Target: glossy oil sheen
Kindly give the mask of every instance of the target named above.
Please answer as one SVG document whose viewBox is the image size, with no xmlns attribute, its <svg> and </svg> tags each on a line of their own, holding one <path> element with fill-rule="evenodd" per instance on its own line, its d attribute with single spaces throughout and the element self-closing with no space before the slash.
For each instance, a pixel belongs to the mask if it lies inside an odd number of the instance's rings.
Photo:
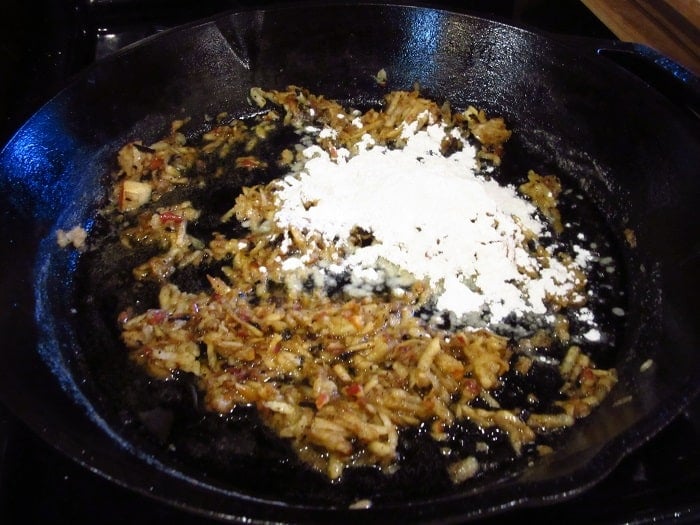
<svg viewBox="0 0 700 525">
<path fill-rule="evenodd" d="M 510 26 L 478 18 L 421 8 L 366 5 L 288 8 L 232 14 L 164 34 L 96 64 L 52 100 L 23 126 L 0 154 L 0 213 L 2 328 L 4 366 L 0 368 L 0 395 L 10 408 L 59 449 L 116 482 L 180 506 L 212 516 L 246 517 L 254 520 L 340 522 L 359 518 L 346 508 L 354 494 L 319 500 L 302 481 L 275 495 L 255 486 L 265 478 L 251 474 L 249 487 L 227 485 L 173 461 L 163 461 L 137 439 L 126 438 L 109 414 L 102 413 L 93 378 L 84 376 L 84 350 L 75 331 L 93 329 L 73 323 L 76 254 L 56 247 L 55 230 L 80 224 L 87 227 L 104 194 L 103 179 L 120 144 L 137 137 L 147 142 L 159 136 L 173 119 L 192 116 L 191 130 L 205 129 L 205 116 L 225 111 L 246 116 L 256 110 L 246 99 L 250 87 L 282 88 L 290 82 L 357 106 L 379 101 L 387 89 L 408 89 L 417 81 L 427 96 L 463 107 L 470 103 L 504 116 L 515 132 L 507 153 L 513 169 L 565 173 L 597 208 L 614 234 L 626 266 L 629 305 L 628 320 L 617 364 L 621 381 L 606 403 L 572 433 L 561 451 L 518 476 L 493 485 L 447 491 L 443 496 L 398 493 L 360 515 L 363 520 L 381 523 L 400 515 L 411 521 L 464 520 L 502 511 L 517 505 L 534 505 L 569 497 L 603 477 L 626 454 L 667 424 L 697 391 L 700 368 L 696 299 L 698 276 L 700 130 L 697 119 L 648 87 L 645 83 L 601 57 Z M 164 414 L 146 413 L 139 423 L 145 428 L 162 426 Z M 638 243 L 633 250 L 624 241 L 622 230 L 633 227 Z M 372 77 L 384 67 L 390 80 L 384 89 Z M 631 403 L 615 407 L 614 400 L 633 395 Z M 655 364 L 648 373 L 638 370 L 650 358 Z M 268 459 L 277 457 L 274 448 L 263 447 Z M 249 442 L 265 443 L 266 435 L 255 435 Z"/>
</svg>

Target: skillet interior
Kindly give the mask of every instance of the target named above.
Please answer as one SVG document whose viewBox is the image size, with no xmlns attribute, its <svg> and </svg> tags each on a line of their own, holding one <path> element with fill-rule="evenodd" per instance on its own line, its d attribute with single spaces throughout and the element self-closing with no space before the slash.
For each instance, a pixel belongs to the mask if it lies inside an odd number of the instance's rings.
<svg viewBox="0 0 700 525">
<path fill-rule="evenodd" d="M 489 21 L 430 10 L 381 6 L 333 7 L 238 13 L 161 36 L 95 66 L 47 105 L 23 127 L 2 153 L 3 218 L 2 237 L 4 253 L 3 302 L 11 312 L 3 323 L 8 358 L 14 374 L 3 369 L 3 396 L 34 428 L 58 431 L 57 446 L 120 483 L 187 507 L 230 515 L 280 519 L 279 508 L 293 499 L 282 520 L 339 518 L 328 509 L 345 507 L 354 496 L 340 491 L 307 491 L 317 481 L 304 479 L 305 485 L 280 484 L 279 492 L 260 492 L 265 476 L 253 476 L 221 498 L 231 486 L 216 479 L 187 478 L 187 468 L 168 460 L 163 465 L 155 459 L 157 447 L 135 433 L 122 434 L 123 414 L 108 413 L 97 399 L 101 388 L 85 370 L 83 357 L 90 353 L 73 316 L 76 254 L 57 250 L 52 230 L 86 224 L 103 194 L 98 175 L 107 172 L 117 147 L 132 138 L 154 139 L 174 117 L 193 116 L 192 132 L 204 127 L 203 116 L 224 110 L 244 115 L 253 110 L 245 100 L 250 85 L 280 88 L 291 82 L 359 106 L 380 99 L 384 91 L 371 78 L 381 67 L 387 69 L 390 89 L 407 88 L 417 81 L 427 95 L 462 107 L 472 103 L 504 116 L 515 130 L 507 159 L 514 167 L 565 173 L 578 184 L 603 215 L 625 255 L 630 310 L 618 365 L 621 381 L 606 404 L 577 427 L 559 452 L 513 480 L 441 496 L 429 493 L 393 494 L 367 514 L 379 521 L 393 508 L 412 503 L 412 518 L 474 517 L 508 506 L 510 501 L 536 503 L 567 497 L 600 478 L 627 452 L 661 429 L 697 390 L 697 331 L 692 322 L 697 285 L 698 213 L 691 200 L 699 194 L 695 172 L 699 162 L 697 123 L 638 81 L 612 66 L 532 34 Z M 621 240 L 623 227 L 635 229 L 639 247 L 629 250 Z M 641 374 L 638 367 L 649 358 L 655 359 L 651 373 Z M 275 470 L 276 449 L 263 447 L 269 455 L 267 465 Z M 38 344 L 42 360 L 15 349 L 32 349 Z M 628 394 L 635 396 L 630 404 L 612 406 Z M 244 437 L 258 443 L 267 436 Z M 38 328 L 32 316 L 36 301 Z"/>
</svg>

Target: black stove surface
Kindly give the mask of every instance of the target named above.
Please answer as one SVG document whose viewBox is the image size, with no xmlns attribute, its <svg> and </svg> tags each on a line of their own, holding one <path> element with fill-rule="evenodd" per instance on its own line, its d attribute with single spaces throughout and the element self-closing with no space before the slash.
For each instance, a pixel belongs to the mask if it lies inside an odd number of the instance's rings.
<svg viewBox="0 0 700 525">
<path fill-rule="evenodd" d="M 14 12 L 15 16 L 2 19 L 0 37 L 0 144 L 4 144 L 16 129 L 73 75 L 92 62 L 148 35 L 231 8 L 270 5 L 264 1 L 211 0 L 205 3 L 187 0 L 66 0 L 62 2 L 10 0 L 6 12 Z M 91 523 L 210 523 L 207 519 L 192 515 L 118 486 L 58 453 L 0 405 L 0 523 L 84 524 Z M 487 519 L 483 523 L 520 523 L 524 520 L 566 521 L 570 524 L 667 523 L 700 523 L 700 403 L 699 399 L 658 435 L 637 451 L 623 460 L 610 476 L 588 491 L 568 501 L 540 508 L 524 509 Z M 430 5 L 459 8 L 499 17 L 549 32 L 567 35 L 611 39 L 615 37 L 579 2 L 547 0 L 479 1 L 464 0 L 459 2 L 434 2 Z"/>
</svg>

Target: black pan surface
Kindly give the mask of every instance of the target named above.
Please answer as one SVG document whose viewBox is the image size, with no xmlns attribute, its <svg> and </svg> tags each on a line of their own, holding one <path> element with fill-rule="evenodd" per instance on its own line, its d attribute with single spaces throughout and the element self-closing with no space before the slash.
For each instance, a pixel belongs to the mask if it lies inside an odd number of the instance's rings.
<svg viewBox="0 0 700 525">
<path fill-rule="evenodd" d="M 526 505 L 540 505 L 571 497 L 600 480 L 629 452 L 658 432 L 698 393 L 700 365 L 696 297 L 698 290 L 700 163 L 700 128 L 697 117 L 607 60 L 534 33 L 481 18 L 425 8 L 375 5 L 332 5 L 231 13 L 166 33 L 120 53 L 88 69 L 29 120 L 0 153 L 0 242 L 2 247 L 3 365 L 0 369 L 0 398 L 38 433 L 80 463 L 115 482 L 177 506 L 224 519 L 283 522 L 328 521 L 463 521 Z M 515 132 L 506 152 L 513 169 L 557 172 L 580 187 L 607 225 L 624 259 L 628 315 L 615 364 L 621 380 L 606 402 L 567 436 L 560 451 L 530 468 L 485 484 L 441 491 L 439 482 L 416 471 L 421 486 L 382 489 L 375 495 L 371 476 L 344 487 L 325 485 L 277 461 L 285 453 L 263 431 L 209 444 L 209 452 L 225 454 L 246 441 L 255 452 L 227 471 L 194 468 L 163 451 L 152 430 L 158 407 L 145 418 L 111 409 L 85 360 L 102 342 L 99 326 L 86 326 L 85 305 L 76 303 L 78 253 L 57 248 L 55 230 L 81 224 L 89 230 L 104 194 L 103 179 L 119 146 L 131 139 L 151 140 L 163 133 L 173 119 L 191 116 L 190 134 L 206 128 L 205 116 L 222 112 L 249 116 L 255 109 L 246 99 L 250 87 L 282 88 L 293 83 L 356 106 L 378 102 L 387 89 L 410 89 L 417 81 L 426 95 L 462 108 L 472 104 L 504 117 Z M 210 419 L 202 441 L 225 434 L 221 420 Z M 350 503 L 369 494 L 377 497 L 369 510 L 347 510 Z M 174 388 L 158 395 L 184 400 L 188 391 Z M 379 86 L 373 77 L 382 67 L 388 72 L 388 86 Z M 631 248 L 623 233 L 626 228 L 636 232 L 636 246 Z"/>
</svg>

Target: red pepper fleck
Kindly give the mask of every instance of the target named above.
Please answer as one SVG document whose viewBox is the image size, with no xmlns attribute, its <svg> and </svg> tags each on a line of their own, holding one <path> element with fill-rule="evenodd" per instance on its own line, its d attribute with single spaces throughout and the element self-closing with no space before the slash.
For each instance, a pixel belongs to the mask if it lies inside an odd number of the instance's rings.
<svg viewBox="0 0 700 525">
<path fill-rule="evenodd" d="M 170 223 L 179 224 L 183 221 L 183 217 L 173 212 L 169 211 L 165 211 L 161 213 L 160 212 L 159 217 L 162 224 Z"/>
<path fill-rule="evenodd" d="M 347 386 L 345 390 L 346 394 L 350 396 L 357 397 L 361 396 L 363 394 L 363 390 L 362 386 L 358 383 L 354 382 Z"/>
<path fill-rule="evenodd" d="M 594 382 L 595 380 L 595 375 L 590 367 L 586 367 L 582 369 L 581 374 L 581 381 L 584 383 L 590 384 Z"/>
<path fill-rule="evenodd" d="M 153 309 L 148 311 L 146 318 L 148 324 L 152 325 L 156 325 L 161 324 L 167 319 L 168 315 L 166 311 L 158 309 L 159 310 Z"/>
<path fill-rule="evenodd" d="M 248 379 L 251 375 L 251 370 L 242 367 L 236 366 L 225 366 L 224 369 L 226 373 L 234 377 L 235 380 L 240 382 Z"/>
<path fill-rule="evenodd" d="M 316 397 L 315 404 L 318 410 L 319 409 L 320 409 L 328 403 L 330 399 L 330 396 L 326 393 L 321 393 Z"/>
<path fill-rule="evenodd" d="M 149 169 L 153 171 L 160 169 L 165 165 L 165 163 L 164 159 L 160 157 L 156 156 L 152 157 L 149 163 Z"/>
<path fill-rule="evenodd" d="M 131 313 L 129 311 L 125 310 L 121 312 L 120 312 L 117 319 L 120 324 L 126 323 L 129 319 L 131 317 Z"/>
<path fill-rule="evenodd" d="M 478 383 L 475 379 L 471 378 L 467 378 L 464 382 L 464 390 L 470 394 L 477 395 L 480 391 L 480 387 Z"/>
<path fill-rule="evenodd" d="M 251 320 L 251 316 L 248 311 L 244 310 L 245 309 L 238 308 L 235 312 L 238 317 L 242 320 L 246 322 L 250 322 Z"/>
<path fill-rule="evenodd" d="M 236 168 L 244 168 L 249 169 L 262 168 L 266 166 L 266 163 L 252 156 L 246 156 L 242 157 L 238 157 L 235 162 Z"/>
</svg>

